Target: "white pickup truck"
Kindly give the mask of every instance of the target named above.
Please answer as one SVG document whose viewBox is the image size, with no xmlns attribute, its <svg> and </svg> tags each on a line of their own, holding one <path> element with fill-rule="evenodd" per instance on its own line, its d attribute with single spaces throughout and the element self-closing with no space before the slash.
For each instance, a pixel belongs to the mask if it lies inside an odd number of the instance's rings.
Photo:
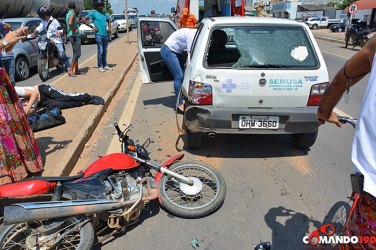
<svg viewBox="0 0 376 250">
<path fill-rule="evenodd" d="M 327 17 L 312 17 L 314 18 L 310 18 L 305 22 L 309 27 L 309 28 L 313 29 L 324 28 L 331 28 L 329 27 L 333 24 L 339 23 L 340 20 L 338 19 L 330 19 Z"/>
</svg>

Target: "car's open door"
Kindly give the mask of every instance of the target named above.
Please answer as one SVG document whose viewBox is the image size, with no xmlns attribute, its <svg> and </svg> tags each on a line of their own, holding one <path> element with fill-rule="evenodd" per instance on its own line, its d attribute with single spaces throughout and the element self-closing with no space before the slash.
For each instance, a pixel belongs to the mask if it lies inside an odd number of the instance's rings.
<svg viewBox="0 0 376 250">
<path fill-rule="evenodd" d="M 149 83 L 153 82 L 160 81 L 172 80 L 172 76 L 169 71 L 160 54 L 160 49 L 163 44 L 172 33 L 177 30 L 177 26 L 169 19 L 155 18 L 140 18 L 138 21 L 138 44 L 140 67 L 142 78 L 142 83 Z"/>
</svg>

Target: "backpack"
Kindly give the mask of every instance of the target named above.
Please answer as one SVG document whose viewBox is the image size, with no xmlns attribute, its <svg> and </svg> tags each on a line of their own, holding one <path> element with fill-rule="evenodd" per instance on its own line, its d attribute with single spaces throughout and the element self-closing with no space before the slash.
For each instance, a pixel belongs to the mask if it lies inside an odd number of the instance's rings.
<svg viewBox="0 0 376 250">
<path fill-rule="evenodd" d="M 35 132 L 50 128 L 61 125 L 65 123 L 65 119 L 62 115 L 61 109 L 58 107 L 52 106 L 48 106 L 50 107 L 44 107 L 37 110 L 33 113 L 27 116 L 31 128 L 33 132 Z"/>
</svg>

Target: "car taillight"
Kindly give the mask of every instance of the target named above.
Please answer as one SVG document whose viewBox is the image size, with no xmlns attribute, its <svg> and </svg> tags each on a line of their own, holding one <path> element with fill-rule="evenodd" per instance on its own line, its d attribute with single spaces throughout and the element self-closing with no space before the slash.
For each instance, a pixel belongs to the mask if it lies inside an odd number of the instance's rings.
<svg viewBox="0 0 376 250">
<path fill-rule="evenodd" d="M 193 104 L 204 105 L 212 105 L 212 86 L 209 84 L 199 82 L 195 81 L 190 81 L 189 90 L 188 94 L 190 102 Z"/>
<path fill-rule="evenodd" d="M 323 83 L 321 83 L 313 85 L 312 85 L 308 102 L 307 106 L 317 106 L 320 104 L 321 98 L 323 94 L 329 83 L 327 82 Z"/>
</svg>

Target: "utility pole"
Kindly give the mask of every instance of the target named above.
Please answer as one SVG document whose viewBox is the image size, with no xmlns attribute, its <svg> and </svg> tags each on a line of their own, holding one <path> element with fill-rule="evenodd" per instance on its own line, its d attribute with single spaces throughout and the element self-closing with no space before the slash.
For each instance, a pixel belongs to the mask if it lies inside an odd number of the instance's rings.
<svg viewBox="0 0 376 250">
<path fill-rule="evenodd" d="M 128 0 L 125 0 L 125 11 L 126 23 L 127 39 L 128 44 L 130 43 L 129 38 L 129 34 L 128 21 L 129 23 L 128 14 Z"/>
</svg>

